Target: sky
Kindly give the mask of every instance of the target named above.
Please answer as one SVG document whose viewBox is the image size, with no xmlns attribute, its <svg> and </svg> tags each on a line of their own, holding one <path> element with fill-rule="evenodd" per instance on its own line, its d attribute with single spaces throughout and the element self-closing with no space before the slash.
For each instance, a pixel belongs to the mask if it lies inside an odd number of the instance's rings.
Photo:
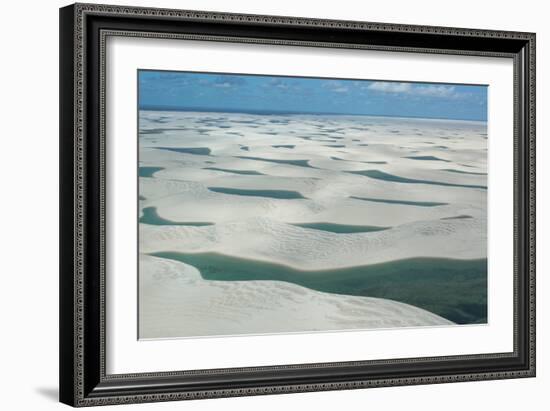
<svg viewBox="0 0 550 411">
<path fill-rule="evenodd" d="M 292 77 L 161 71 L 139 70 L 138 76 L 140 109 L 162 109 L 231 112 L 326 113 L 335 114 L 396 116 L 407 117 L 438 118 L 487 121 L 487 86 L 431 83 Z"/>
</svg>

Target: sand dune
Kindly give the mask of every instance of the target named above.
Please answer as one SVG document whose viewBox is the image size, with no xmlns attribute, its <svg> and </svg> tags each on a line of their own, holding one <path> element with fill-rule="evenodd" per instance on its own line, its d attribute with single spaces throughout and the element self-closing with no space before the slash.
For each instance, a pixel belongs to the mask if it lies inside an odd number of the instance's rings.
<svg viewBox="0 0 550 411">
<path fill-rule="evenodd" d="M 472 259 L 484 258 L 486 237 L 484 230 L 485 225 L 480 219 L 454 219 L 427 221 L 418 221 L 381 231 L 364 233 L 338 234 L 281 223 L 265 218 L 255 218 L 203 227 L 140 225 L 140 250 L 144 253 L 152 253 L 162 251 L 171 251 L 187 253 L 213 252 L 280 263 L 304 270 L 317 270 L 370 264 L 416 257 L 430 257 Z"/>
<path fill-rule="evenodd" d="M 452 323 L 427 311 L 406 304 L 375 298 L 357 297 L 322 293 L 292 284 L 272 281 L 238 281 L 232 282 L 203 280 L 197 270 L 190 265 L 140 254 L 140 313 L 139 318 L 140 338 L 164 338 L 190 336 L 233 335 L 238 330 L 245 330 L 249 334 L 324 331 L 348 329 L 365 329 L 399 327 L 447 325 Z"/>
<path fill-rule="evenodd" d="M 145 338 L 231 334 L 449 324 L 447 320 L 411 306 L 381 299 L 336 295 L 321 293 L 293 284 L 274 281 L 206 281 L 189 265 L 145 254 L 168 252 L 213 253 L 281 264 L 308 271 L 357 266 L 420 257 L 464 259 L 485 259 L 487 254 L 487 137 L 486 123 L 480 122 L 352 116 L 258 115 L 230 113 L 167 112 L 140 111 L 139 185 L 140 203 L 140 336 Z"/>
<path fill-rule="evenodd" d="M 156 206 L 158 214 L 167 219 L 175 221 L 195 221 L 234 222 L 246 218 L 266 216 L 275 221 L 291 223 L 320 222 L 390 226 L 395 226 L 416 221 L 432 220 L 464 214 L 484 219 L 483 206 L 480 201 L 468 201 L 468 190 L 457 188 L 456 192 L 448 195 L 436 194 L 438 187 L 429 195 L 422 193 L 411 195 L 405 190 L 387 192 L 373 183 L 373 187 L 367 188 L 341 185 L 337 182 L 319 184 L 315 181 L 297 179 L 286 185 L 276 185 L 269 181 L 265 185 L 274 189 L 284 186 L 286 189 L 299 191 L 306 198 L 289 200 L 224 194 L 208 190 L 207 186 L 202 183 L 164 181 L 160 184 L 141 178 L 142 194 L 146 199 L 142 203 L 142 207 Z M 423 202 L 442 202 L 447 205 L 432 207 L 427 207 L 368 201 L 361 200 L 356 198 L 371 198 L 381 200 L 400 200 Z M 262 187 L 260 181 L 254 185 L 243 184 L 243 179 L 236 177 L 221 182 L 214 180 L 215 186 L 237 187 L 249 189 Z M 349 181 L 364 180 L 361 176 L 349 177 Z M 478 193 L 477 197 L 486 197 L 485 193 Z"/>
</svg>

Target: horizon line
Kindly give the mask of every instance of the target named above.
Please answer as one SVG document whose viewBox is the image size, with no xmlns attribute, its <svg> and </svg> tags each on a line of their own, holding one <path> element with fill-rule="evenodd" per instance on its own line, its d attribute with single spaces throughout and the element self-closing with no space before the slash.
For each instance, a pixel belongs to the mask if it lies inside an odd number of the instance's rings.
<svg viewBox="0 0 550 411">
<path fill-rule="evenodd" d="M 487 118 L 483 119 L 463 118 L 439 117 L 412 116 L 402 115 L 380 114 L 358 113 L 326 112 L 300 111 L 273 110 L 251 109 L 228 109 L 209 107 L 191 107 L 152 105 L 138 105 L 138 110 L 149 111 L 165 111 L 188 112 L 230 113 L 237 113 L 258 115 L 262 114 L 267 115 L 330 115 L 353 116 L 385 117 L 396 118 L 426 119 L 433 120 L 444 120 L 467 121 L 488 122 Z"/>
</svg>

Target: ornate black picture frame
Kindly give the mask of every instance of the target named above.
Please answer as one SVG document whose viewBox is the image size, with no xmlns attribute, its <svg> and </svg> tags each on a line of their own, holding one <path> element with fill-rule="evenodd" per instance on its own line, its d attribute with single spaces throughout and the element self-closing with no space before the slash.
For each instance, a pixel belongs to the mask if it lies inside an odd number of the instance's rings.
<svg viewBox="0 0 550 411">
<path fill-rule="evenodd" d="M 535 34 L 531 33 L 297 18 L 83 4 L 76 4 L 60 9 L 60 205 L 61 209 L 60 280 L 60 401 L 75 406 L 85 406 L 268 394 L 528 377 L 535 377 Z M 305 364 L 206 370 L 176 370 L 169 372 L 110 375 L 106 373 L 105 239 L 106 226 L 105 203 L 105 109 L 105 41 L 108 36 L 129 36 L 231 42 L 392 51 L 511 58 L 514 66 L 514 209 L 514 241 L 514 352 L 458 356 L 364 361 L 359 357 L 354 362 Z"/>
</svg>

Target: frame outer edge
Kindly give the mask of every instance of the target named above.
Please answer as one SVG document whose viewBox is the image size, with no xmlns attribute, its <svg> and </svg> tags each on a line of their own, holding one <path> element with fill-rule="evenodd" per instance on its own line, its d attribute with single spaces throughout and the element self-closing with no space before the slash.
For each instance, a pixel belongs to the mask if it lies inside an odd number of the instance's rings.
<svg viewBox="0 0 550 411">
<path fill-rule="evenodd" d="M 75 347 L 75 338 L 78 331 L 75 327 L 74 317 L 75 307 L 74 295 L 75 289 L 74 256 L 75 258 L 74 237 L 75 217 L 73 211 L 75 201 L 74 180 L 74 141 L 75 99 L 74 76 L 75 72 L 74 59 L 74 6 L 70 5 L 59 10 L 59 45 L 60 49 L 59 58 L 60 71 L 59 94 L 59 145 L 60 155 L 59 162 L 60 172 L 59 176 L 60 188 L 59 196 L 60 206 L 60 218 L 59 222 L 60 242 L 59 257 L 60 261 L 59 282 L 59 322 L 59 401 L 69 405 L 75 405 L 75 393 L 74 389 L 76 352 Z"/>
<path fill-rule="evenodd" d="M 527 136 L 529 151 L 528 156 L 529 185 L 528 189 L 529 221 L 529 248 L 528 252 L 529 264 L 529 329 L 530 336 L 529 353 L 529 368 L 532 377 L 536 377 L 536 34 L 531 32 L 528 43 L 529 55 L 528 67 L 529 79 L 528 96 L 529 118 L 528 120 L 529 132 Z"/>
<path fill-rule="evenodd" d="M 85 381 L 86 377 L 85 360 L 85 278 L 86 274 L 85 263 L 85 206 L 86 190 L 85 179 L 86 157 L 85 143 L 86 135 L 85 131 L 86 105 L 86 55 L 85 44 L 86 40 L 85 15 L 85 7 L 78 3 L 74 5 L 73 23 L 74 55 L 74 85 L 75 89 L 74 100 L 75 107 L 74 112 L 74 149 L 73 153 L 75 166 L 74 175 L 74 210 L 75 218 L 74 227 L 75 231 L 74 238 L 75 255 L 74 260 L 74 273 L 75 277 L 74 292 L 74 299 L 75 303 L 74 318 L 75 333 L 74 338 L 74 348 L 75 352 L 74 365 L 76 374 L 73 382 L 74 396 L 74 406 L 78 407 L 94 404 L 85 398 Z"/>
<path fill-rule="evenodd" d="M 428 384 L 496 379 L 530 377 L 535 376 L 535 39 L 535 33 L 516 32 L 344 21 L 179 10 L 157 9 L 79 3 L 60 9 L 60 148 L 60 169 L 61 238 L 60 257 L 60 401 L 73 406 L 87 406 L 209 398 L 348 389 L 418 384 Z M 464 36 L 477 36 L 507 39 L 525 40 L 529 55 L 525 67 L 528 77 L 526 83 L 528 97 L 524 100 L 529 114 L 525 137 L 527 145 L 526 166 L 528 190 L 525 202 L 529 209 L 528 224 L 528 246 L 524 251 L 528 259 L 528 286 L 527 299 L 529 344 L 527 348 L 528 364 L 525 370 L 420 377 L 386 378 L 358 381 L 349 381 L 321 384 L 299 384 L 239 389 L 233 388 L 187 392 L 124 395 L 108 397 L 88 397 L 84 392 L 85 365 L 83 360 L 84 344 L 84 250 L 85 182 L 84 178 L 85 154 L 84 146 L 85 138 L 84 124 L 85 116 L 85 27 L 84 22 L 86 14 L 123 15 L 138 17 L 161 17 L 197 21 L 216 21 L 285 25 L 305 25 L 317 27 L 425 33 Z M 67 76 L 71 79 L 70 86 Z"/>
<path fill-rule="evenodd" d="M 130 6 L 87 3 L 75 3 L 76 7 L 88 13 L 107 15 L 118 15 L 122 14 L 130 16 L 170 18 L 175 19 L 187 19 L 197 21 L 213 21 L 239 23 L 254 23 L 268 25 L 284 25 L 318 27 L 363 30 L 393 31 L 415 33 L 468 36 L 481 36 L 495 38 L 529 40 L 535 34 L 530 32 L 495 30 L 468 28 L 390 23 L 371 22 L 350 20 L 337 20 L 322 18 L 301 17 L 272 15 L 264 15 L 244 13 L 160 8 L 152 8 L 140 6 Z"/>
</svg>

